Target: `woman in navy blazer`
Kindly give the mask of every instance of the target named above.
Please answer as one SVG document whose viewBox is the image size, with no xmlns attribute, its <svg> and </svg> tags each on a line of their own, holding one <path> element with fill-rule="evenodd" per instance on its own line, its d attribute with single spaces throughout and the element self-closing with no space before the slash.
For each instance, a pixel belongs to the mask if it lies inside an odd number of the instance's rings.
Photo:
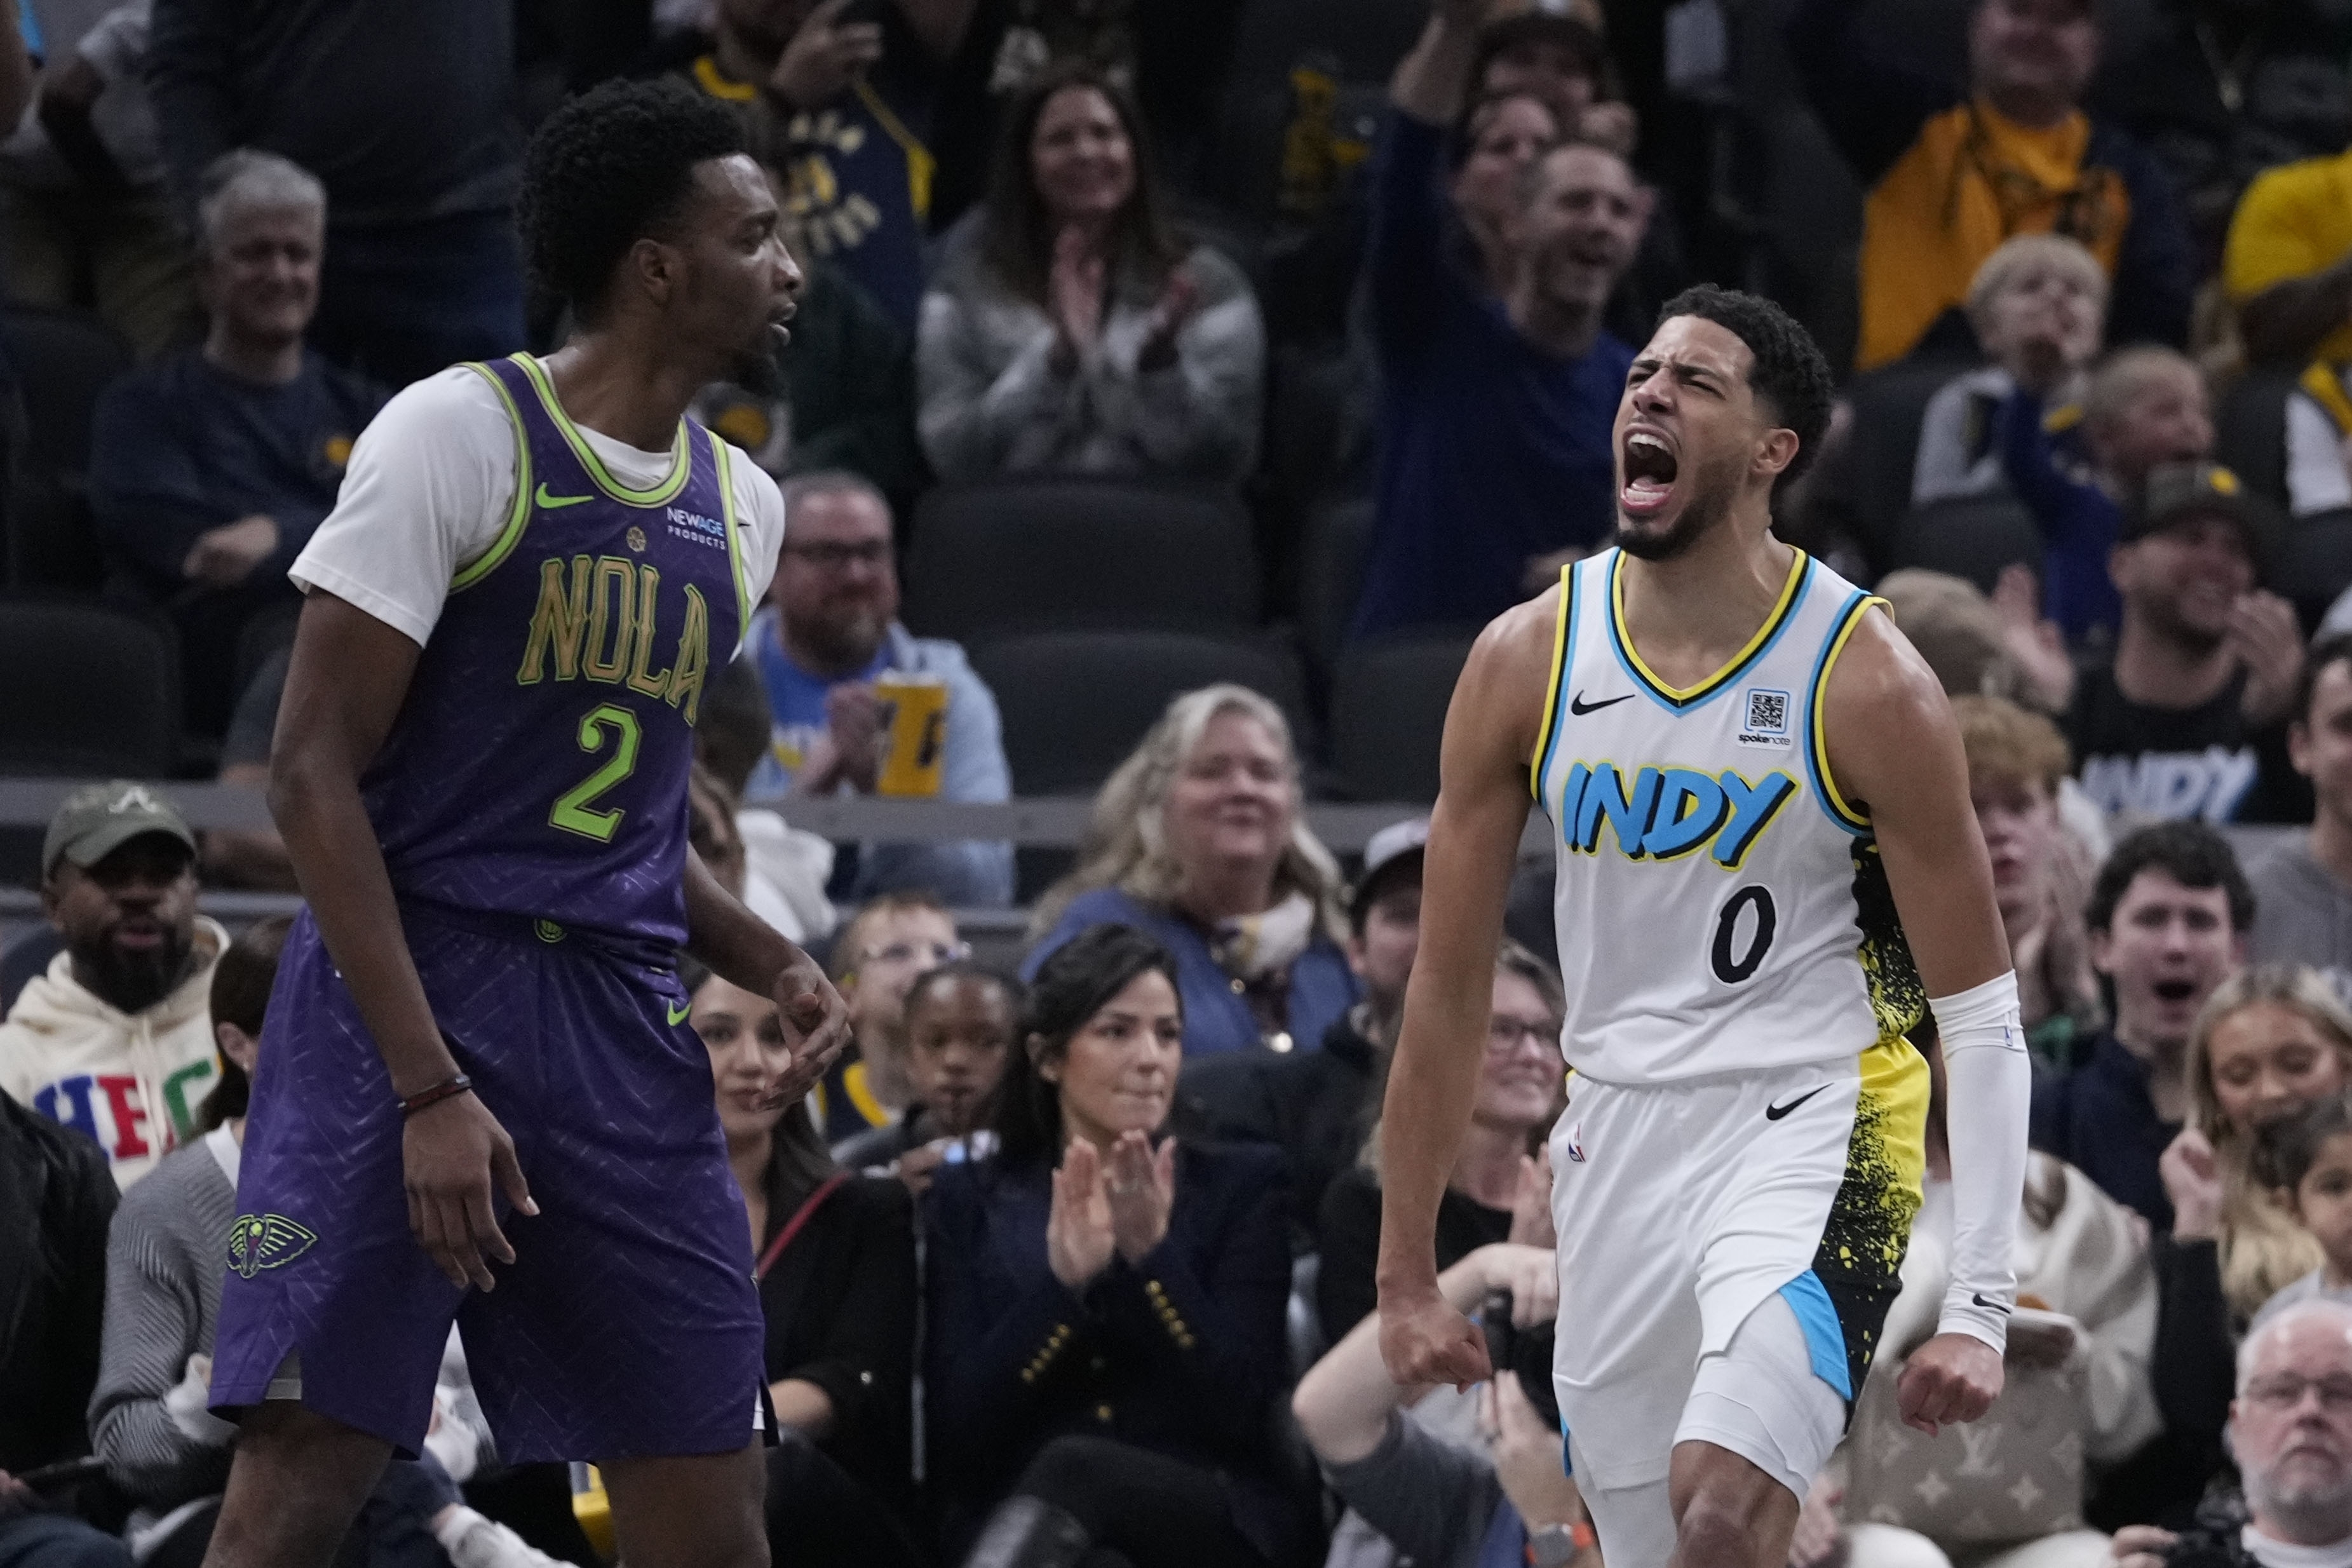
<svg viewBox="0 0 2352 1568">
<path fill-rule="evenodd" d="M 1097 795 L 1087 858 L 1040 902 L 1045 930 L 1024 964 L 1023 979 L 1032 979 L 1045 958 L 1084 929 L 1108 922 L 1135 926 L 1169 949 L 1184 1015 L 1184 1052 L 1189 1056 L 1270 1046 L 1276 1050 L 1318 1049 L 1328 1027 L 1359 1000 L 1359 985 L 1338 942 L 1345 932 L 1338 864 L 1304 823 L 1298 763 L 1286 721 L 1276 704 L 1241 686 L 1207 687 L 1180 697 Z"/>
<path fill-rule="evenodd" d="M 1087 1563 L 1097 1549 L 1141 1568 L 1261 1568 L 1291 1555 L 1307 1521 L 1274 1476 L 1267 1444 L 1269 1405 L 1283 1384 L 1289 1258 L 1282 1165 L 1275 1150 L 1186 1147 L 1161 1136 L 1181 1058 L 1182 1020 L 1174 961 L 1160 944 L 1131 928 L 1102 925 L 1079 934 L 1041 964 L 998 1101 L 999 1152 L 985 1163 L 942 1166 L 927 1200 L 929 1279 L 928 1426 L 951 1551 L 979 1538 L 967 1563 L 1002 1568 Z"/>
</svg>

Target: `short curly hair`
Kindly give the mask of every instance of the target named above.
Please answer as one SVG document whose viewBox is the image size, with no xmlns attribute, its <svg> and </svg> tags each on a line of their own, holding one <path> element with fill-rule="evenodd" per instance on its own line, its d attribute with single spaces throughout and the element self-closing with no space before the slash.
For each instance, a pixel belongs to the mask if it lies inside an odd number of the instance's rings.
<svg viewBox="0 0 2352 1568">
<path fill-rule="evenodd" d="M 1780 426 L 1794 431 L 1800 441 L 1798 451 L 1775 481 L 1775 496 L 1811 468 L 1828 427 L 1834 394 L 1834 377 L 1827 360 L 1807 330 L 1773 301 L 1757 295 L 1702 284 L 1676 294 L 1661 308 L 1656 325 L 1683 315 L 1706 319 L 1733 332 L 1750 349 L 1754 363 L 1748 377 L 1753 394 L 1768 402 Z"/>
<path fill-rule="evenodd" d="M 516 216 L 532 287 L 570 308 L 579 321 L 593 323 L 601 315 L 615 268 L 637 239 L 664 235 L 691 191 L 694 165 L 746 151 L 744 133 L 736 115 L 724 105 L 674 83 L 612 82 L 562 104 L 540 126 L 527 150 Z"/>
</svg>

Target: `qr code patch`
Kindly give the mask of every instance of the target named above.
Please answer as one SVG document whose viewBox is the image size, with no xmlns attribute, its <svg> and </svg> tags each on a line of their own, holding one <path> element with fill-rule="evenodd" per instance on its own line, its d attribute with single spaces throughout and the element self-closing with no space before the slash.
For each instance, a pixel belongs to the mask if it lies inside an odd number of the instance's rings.
<svg viewBox="0 0 2352 1568">
<path fill-rule="evenodd" d="M 1773 733 L 1786 732 L 1788 725 L 1788 694 L 1780 691 L 1752 689 L 1748 692 L 1748 715 L 1745 728 L 1751 731 Z"/>
</svg>

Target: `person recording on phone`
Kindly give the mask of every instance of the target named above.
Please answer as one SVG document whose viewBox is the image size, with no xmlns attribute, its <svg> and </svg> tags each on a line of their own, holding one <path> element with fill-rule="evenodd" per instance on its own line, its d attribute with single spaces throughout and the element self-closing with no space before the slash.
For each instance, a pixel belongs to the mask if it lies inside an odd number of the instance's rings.
<svg viewBox="0 0 2352 1568">
<path fill-rule="evenodd" d="M 1431 1389 L 1400 1388 L 1390 1380 L 1380 1353 L 1378 1316 L 1364 1318 L 1300 1380 L 1292 1409 L 1328 1481 L 1344 1500 L 1393 1544 L 1399 1556 L 1424 1568 L 1473 1568 L 1490 1562 L 1530 1563 L 1547 1568 L 1599 1558 L 1575 1482 L 1566 1474 L 1550 1372 L 1558 1283 L 1551 1248 L 1496 1242 L 1475 1250 L 1439 1276 L 1440 1292 L 1460 1311 L 1481 1310 L 1497 1377 L 1477 1392 L 1483 1456 L 1452 1445 L 1407 1415 Z"/>
<path fill-rule="evenodd" d="M 850 793 L 923 795 L 955 802 L 994 803 L 1011 798 L 1011 779 L 995 699 L 954 641 L 914 637 L 898 620 L 899 596 L 889 503 L 872 482 L 844 470 L 797 477 L 782 486 L 788 530 L 767 605 L 756 616 L 746 642 L 767 694 L 774 725 L 770 753 L 753 771 L 744 794 L 749 804 Z M 1009 842 L 946 841 L 922 844 L 868 844 L 845 848 L 835 864 L 832 895 L 837 901 L 863 901 L 887 892 L 925 889 L 951 908 L 1002 907 L 1013 899 L 1013 855 Z"/>
<path fill-rule="evenodd" d="M 2128 1526 L 2115 1534 L 2105 1568 L 2346 1568 L 2352 1563 L 2352 1306 L 2326 1299 L 2297 1303 L 2257 1325 L 2239 1350 L 2235 1397 L 2231 1407 L 2229 1439 L 2242 1482 L 2242 1510 L 2208 1507 L 2196 1529 L 2177 1534 L 2150 1526 Z"/>
</svg>

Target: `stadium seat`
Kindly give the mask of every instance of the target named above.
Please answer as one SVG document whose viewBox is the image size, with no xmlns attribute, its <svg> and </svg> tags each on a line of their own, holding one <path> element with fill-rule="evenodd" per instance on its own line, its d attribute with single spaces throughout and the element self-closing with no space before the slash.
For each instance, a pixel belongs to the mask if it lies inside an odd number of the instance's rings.
<svg viewBox="0 0 2352 1568">
<path fill-rule="evenodd" d="M 12 306 L 0 313 L 0 345 L 21 387 L 26 423 L 6 510 L 8 580 L 16 585 L 96 588 L 103 574 L 103 555 L 89 524 L 86 496 L 94 405 L 101 389 L 132 365 L 131 349 L 116 333 L 85 312 Z"/>
<path fill-rule="evenodd" d="M 1849 497 L 1860 531 L 1859 542 L 1881 569 L 1909 563 L 1897 559 L 1899 528 L 1910 510 L 1916 457 L 1924 411 L 1937 391 L 1970 366 L 1949 359 L 1899 363 L 1855 378 L 1847 394 L 1853 408 L 1853 445 L 1849 459 Z"/>
<path fill-rule="evenodd" d="M 1964 577 L 1990 595 L 2001 571 L 2011 563 L 2024 563 L 2039 572 L 2044 550 L 2039 526 L 2022 503 L 2007 495 L 1954 499 L 1908 511 L 1895 532 L 1892 566 L 1920 567 Z"/>
<path fill-rule="evenodd" d="M 1003 480 L 936 489 L 919 506 L 908 555 L 904 619 L 916 633 L 966 641 L 1045 629 L 1101 626 L 1223 630 L 1252 627 L 1258 614 L 1259 580 L 1248 514 L 1225 490 L 1089 479 Z"/>
<path fill-rule="evenodd" d="M 2250 489 L 2283 507 L 2288 504 L 2285 443 L 2286 402 L 2297 381 L 2296 369 L 2256 368 L 2239 380 L 2222 398 L 2215 415 L 2215 459 L 2233 470 Z"/>
<path fill-rule="evenodd" d="M 2352 508 L 2295 519 L 2287 528 L 2273 580 L 2295 603 L 2306 629 L 2316 625 L 2337 597 L 2352 587 Z"/>
<path fill-rule="evenodd" d="M 1289 716 L 1303 756 L 1309 752 L 1302 684 L 1295 659 L 1276 644 L 1167 631 L 1050 631 L 992 641 L 972 649 L 972 664 L 997 697 L 1015 793 L 1022 796 L 1091 794 L 1129 753 L 1177 695 L 1217 682 L 1234 682 L 1267 696 Z"/>
<path fill-rule="evenodd" d="M 1429 803 L 1437 797 L 1439 750 L 1446 710 L 1475 634 L 1468 630 L 1433 632 L 1361 642 L 1348 648 L 1339 662 L 1331 710 L 1331 760 L 1339 783 L 1351 797 L 1363 801 Z"/>
<path fill-rule="evenodd" d="M 180 703 L 177 647 L 167 626 L 131 611 L 41 595 L 0 595 L 0 667 L 18 673 L 0 687 L 0 773 L 165 778 L 178 761 Z"/>
<path fill-rule="evenodd" d="M 1299 612 L 1300 632 L 1307 656 L 1324 679 L 1333 677 L 1360 595 L 1373 524 L 1373 502 L 1363 499 L 1319 508 L 1307 523 Z"/>
</svg>

